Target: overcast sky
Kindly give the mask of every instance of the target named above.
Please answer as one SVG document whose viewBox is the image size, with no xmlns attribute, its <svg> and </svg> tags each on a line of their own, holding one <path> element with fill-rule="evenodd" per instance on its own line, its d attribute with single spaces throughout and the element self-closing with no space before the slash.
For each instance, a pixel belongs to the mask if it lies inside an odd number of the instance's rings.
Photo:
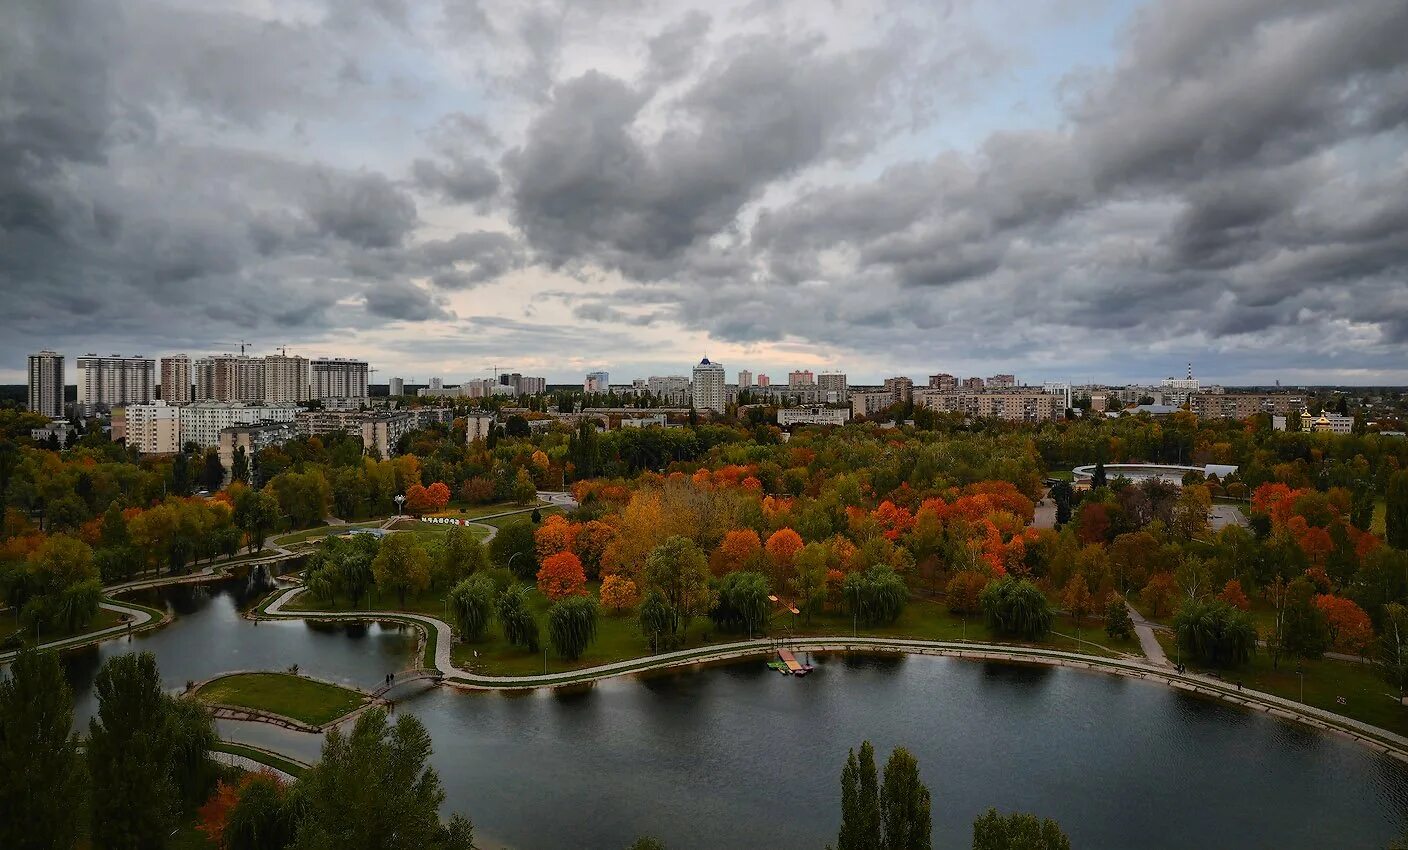
<svg viewBox="0 0 1408 850">
<path fill-rule="evenodd" d="M 855 384 L 893 375 L 1016 373 L 1022 379 L 1145 380 L 1185 371 L 1230 383 L 1408 383 L 1408 2 L 1295 0 L 788 2 L 510 2 L 506 0 L 9 0 L 0 34 L 0 382 L 23 382 L 27 352 L 211 353 L 247 339 L 255 352 L 364 356 L 386 378 L 473 378 L 495 366 L 566 382 L 602 367 L 619 383 L 640 375 L 685 373 L 701 357 L 778 376 L 790 368 L 845 369 Z"/>
</svg>

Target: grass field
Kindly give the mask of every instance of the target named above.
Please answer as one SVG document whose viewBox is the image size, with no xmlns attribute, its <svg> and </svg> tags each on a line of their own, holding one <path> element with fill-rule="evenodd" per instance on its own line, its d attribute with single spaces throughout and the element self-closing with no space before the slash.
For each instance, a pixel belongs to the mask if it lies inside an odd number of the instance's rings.
<svg viewBox="0 0 1408 850">
<path fill-rule="evenodd" d="M 266 542 L 266 546 L 288 546 L 293 544 L 343 533 L 351 529 L 379 527 L 384 520 L 379 519 L 369 521 L 339 525 L 325 525 L 286 534 L 272 538 Z"/>
<path fill-rule="evenodd" d="M 436 512 L 435 516 L 454 517 L 464 519 L 470 519 L 518 510 L 531 510 L 535 505 L 533 504 L 525 505 L 509 502 L 463 507 L 452 506 L 444 511 Z M 549 503 L 539 502 L 535 506 L 546 507 Z"/>
<path fill-rule="evenodd" d="M 1232 670 L 1216 671 L 1227 682 L 1241 681 L 1245 686 L 1296 701 L 1302 701 L 1302 678 L 1296 671 L 1303 670 L 1303 700 L 1305 704 L 1342 715 L 1401 734 L 1408 734 L 1408 709 L 1399 703 L 1391 688 L 1379 677 L 1373 665 L 1335 660 L 1302 660 L 1283 656 L 1274 668 L 1270 652 L 1261 647 L 1248 665 Z M 1179 657 L 1172 633 L 1158 632 L 1157 636 L 1171 660 Z M 1188 668 L 1206 672 L 1214 672 L 1190 663 Z M 1345 705 L 1338 704 L 1339 697 L 1345 698 Z"/>
<path fill-rule="evenodd" d="M 495 527 L 502 527 L 506 524 L 528 518 L 532 515 L 529 511 L 521 514 L 482 520 L 483 524 Z M 540 509 L 540 513 L 543 518 L 556 514 L 562 513 L 561 507 L 553 506 L 549 506 Z"/>
<path fill-rule="evenodd" d="M 295 719 L 311 725 L 320 726 L 338 718 L 361 706 L 365 700 L 364 695 L 350 689 L 285 673 L 238 673 L 216 679 L 198 688 L 195 695 L 201 701 L 263 710 Z"/>
<path fill-rule="evenodd" d="M 88 625 L 75 631 L 58 631 L 41 629 L 39 637 L 43 642 L 47 642 L 105 629 L 122 623 L 122 615 L 100 607 Z M 6 640 L 20 630 L 18 611 L 12 608 L 0 615 L 0 643 Z M 33 629 L 27 631 L 26 640 L 34 640 Z"/>
</svg>

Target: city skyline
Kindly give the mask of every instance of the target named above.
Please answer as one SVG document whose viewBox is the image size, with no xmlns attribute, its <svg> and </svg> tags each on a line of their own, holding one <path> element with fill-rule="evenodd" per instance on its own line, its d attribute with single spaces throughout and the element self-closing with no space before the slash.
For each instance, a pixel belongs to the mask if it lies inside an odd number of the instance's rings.
<svg viewBox="0 0 1408 850">
<path fill-rule="evenodd" d="M 1407 384 L 1404 230 L 1408 225 L 1404 73 L 1408 14 L 1397 0 L 1323 4 L 1047 0 L 1016 19 L 984 3 L 834 4 L 821 9 L 723 4 L 602 8 L 459 4 L 289 4 L 270 8 L 160 0 L 110 15 L 104 4 L 21 2 L 0 37 L 0 68 L 13 107 L 0 116 L 0 288 L 10 297 L 0 336 L 0 383 L 22 383 L 26 355 L 39 350 L 197 353 L 230 341 L 366 358 L 386 376 L 481 375 L 497 362 L 565 384 L 598 367 L 623 375 L 676 374 L 701 357 L 771 375 L 841 367 L 865 383 L 892 374 L 1017 372 L 1031 380 L 1154 381 L 1191 359 L 1221 384 Z"/>
</svg>

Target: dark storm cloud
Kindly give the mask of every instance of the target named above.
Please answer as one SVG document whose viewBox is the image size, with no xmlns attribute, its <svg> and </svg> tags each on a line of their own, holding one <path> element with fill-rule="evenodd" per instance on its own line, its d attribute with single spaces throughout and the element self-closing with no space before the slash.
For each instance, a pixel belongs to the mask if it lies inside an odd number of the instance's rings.
<svg viewBox="0 0 1408 850">
<path fill-rule="evenodd" d="M 380 284 L 367 289 L 364 297 L 366 309 L 372 315 L 388 319 L 415 322 L 433 319 L 448 319 L 454 317 L 433 294 L 416 285 L 397 281 Z"/>
<path fill-rule="evenodd" d="M 770 40 L 744 38 L 706 68 L 697 82 L 666 106 L 674 120 L 654 142 L 642 141 L 638 120 L 653 92 L 595 71 L 557 85 L 550 104 L 530 123 L 525 143 L 504 157 L 516 221 L 545 260 L 554 264 L 589 259 L 645 276 L 669 274 L 669 261 L 697 242 L 729 227 L 743 204 L 757 196 L 767 185 L 825 157 L 852 153 L 865 145 L 864 115 L 881 102 L 884 75 L 893 57 L 878 50 L 836 56 L 821 53 L 819 43 L 809 40 L 780 44 Z"/>
</svg>

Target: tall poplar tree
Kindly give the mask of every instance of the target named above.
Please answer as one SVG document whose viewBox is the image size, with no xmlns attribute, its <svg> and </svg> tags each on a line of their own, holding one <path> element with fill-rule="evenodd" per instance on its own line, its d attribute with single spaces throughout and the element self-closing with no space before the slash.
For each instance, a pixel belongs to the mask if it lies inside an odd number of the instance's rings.
<svg viewBox="0 0 1408 850">
<path fill-rule="evenodd" d="M 71 733 L 73 700 L 55 654 L 26 651 L 17 656 L 11 664 L 9 677 L 0 682 L 0 814 L 0 847 L 16 850 L 43 850 L 75 847 L 79 820 L 72 815 L 83 795 L 82 768 L 75 735 Z"/>
</svg>

